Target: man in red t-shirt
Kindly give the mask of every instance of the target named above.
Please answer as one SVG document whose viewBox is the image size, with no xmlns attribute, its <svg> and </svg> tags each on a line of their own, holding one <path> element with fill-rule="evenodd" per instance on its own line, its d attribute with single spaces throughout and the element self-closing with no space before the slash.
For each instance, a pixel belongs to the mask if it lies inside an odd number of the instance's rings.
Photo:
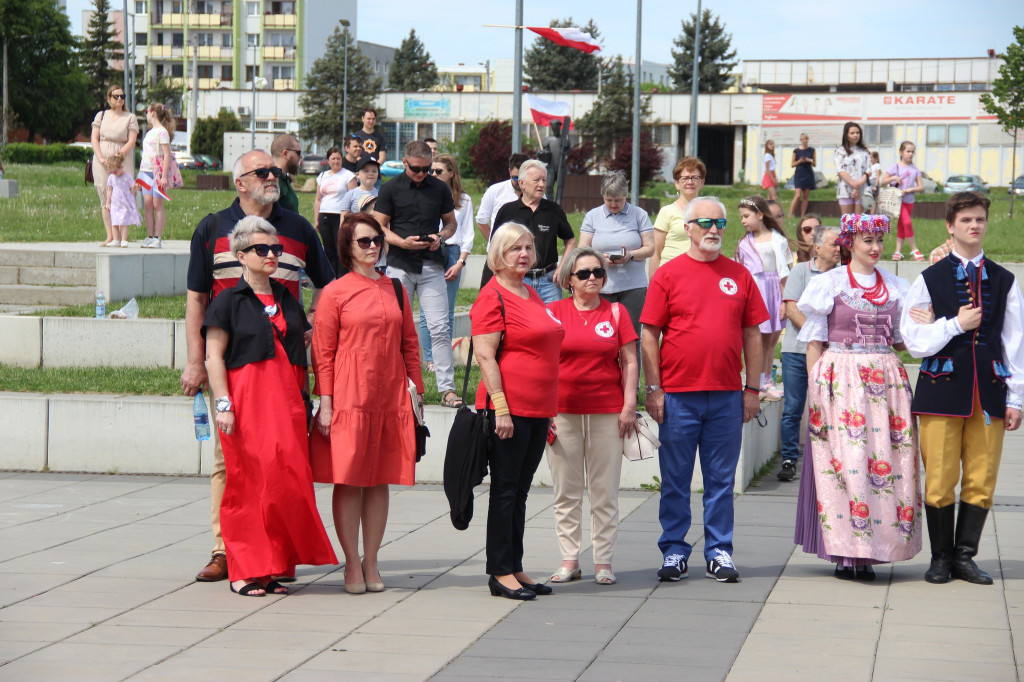
<svg viewBox="0 0 1024 682">
<path fill-rule="evenodd" d="M 661 581 L 676 581 L 687 576 L 687 563 L 693 546 L 684 540 L 691 524 L 690 489 L 695 460 L 699 448 L 704 484 L 704 511 L 706 576 L 722 582 L 738 582 L 739 576 L 731 557 L 734 519 L 733 489 L 742 436 L 742 424 L 755 417 L 759 408 L 758 387 L 744 386 L 740 377 L 742 350 L 747 377 L 758 377 L 761 372 L 759 326 L 769 316 L 754 279 L 745 267 L 721 255 L 721 233 L 726 224 L 726 207 L 715 197 L 700 197 L 690 202 L 684 214 L 685 228 L 691 241 L 690 251 L 662 266 L 651 279 L 641 317 L 643 366 L 646 375 L 647 411 L 661 426 L 659 459 L 662 481 L 659 518 L 664 531 L 658 543 L 665 559 L 658 574 Z"/>
</svg>

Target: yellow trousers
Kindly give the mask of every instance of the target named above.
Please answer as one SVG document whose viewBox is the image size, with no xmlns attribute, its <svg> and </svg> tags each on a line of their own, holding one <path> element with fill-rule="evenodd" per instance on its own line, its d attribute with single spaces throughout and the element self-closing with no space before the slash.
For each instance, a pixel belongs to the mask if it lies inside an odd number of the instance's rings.
<svg viewBox="0 0 1024 682">
<path fill-rule="evenodd" d="M 987 426 L 977 391 L 975 391 L 973 415 L 967 418 L 926 415 L 919 415 L 919 440 L 925 472 L 925 504 L 935 507 L 943 507 L 955 503 L 955 486 L 961 482 L 961 501 L 986 509 L 992 507 L 1005 430 L 1004 419 L 991 418 Z"/>
</svg>

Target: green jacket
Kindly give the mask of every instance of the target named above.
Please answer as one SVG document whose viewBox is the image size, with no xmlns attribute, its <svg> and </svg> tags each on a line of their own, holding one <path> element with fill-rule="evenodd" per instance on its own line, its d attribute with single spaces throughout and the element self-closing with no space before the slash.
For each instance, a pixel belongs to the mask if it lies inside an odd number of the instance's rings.
<svg viewBox="0 0 1024 682">
<path fill-rule="evenodd" d="M 280 195 L 278 203 L 284 208 L 296 213 L 299 213 L 299 203 L 297 195 L 292 186 L 290 177 L 286 174 L 279 179 Z"/>
</svg>

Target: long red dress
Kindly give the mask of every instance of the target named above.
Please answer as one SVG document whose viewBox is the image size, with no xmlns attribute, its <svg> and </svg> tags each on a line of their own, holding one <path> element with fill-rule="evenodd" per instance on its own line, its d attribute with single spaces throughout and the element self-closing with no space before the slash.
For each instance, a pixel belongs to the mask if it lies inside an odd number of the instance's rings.
<svg viewBox="0 0 1024 682">
<path fill-rule="evenodd" d="M 408 390 L 408 379 L 414 380 L 419 394 L 423 392 L 417 333 L 408 299 L 400 309 L 391 278 L 384 276 L 374 280 L 351 271 L 327 286 L 320 297 L 314 324 L 313 353 L 318 390 L 321 395 L 333 396 L 333 412 L 330 437 L 326 439 L 315 428 L 309 440 L 314 481 L 364 487 L 386 484 L 414 485 L 416 460 L 414 421 Z"/>
<path fill-rule="evenodd" d="M 226 549 L 230 580 L 238 580 L 273 575 L 293 575 L 296 564 L 321 565 L 338 563 L 316 507 L 311 471 L 309 466 L 305 408 L 301 397 L 305 368 L 292 365 L 279 338 L 275 334 L 275 357 L 228 370 L 228 384 L 235 410 L 235 429 L 231 435 L 220 434 L 225 457 L 226 483 L 221 509 L 221 529 Z M 280 310 L 271 320 L 283 333 L 285 322 Z M 266 306 L 274 304 L 273 295 L 257 295 Z"/>
</svg>

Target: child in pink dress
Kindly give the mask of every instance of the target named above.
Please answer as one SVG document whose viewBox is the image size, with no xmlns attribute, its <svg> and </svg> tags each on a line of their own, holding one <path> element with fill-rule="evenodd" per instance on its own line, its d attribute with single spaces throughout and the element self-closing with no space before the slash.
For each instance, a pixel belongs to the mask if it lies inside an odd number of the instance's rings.
<svg viewBox="0 0 1024 682">
<path fill-rule="evenodd" d="M 121 153 L 116 153 L 108 157 L 106 167 L 108 173 L 106 203 L 104 207 L 109 210 L 111 218 L 112 234 L 108 235 L 108 241 L 100 246 L 115 246 L 119 240 L 121 248 L 127 248 L 128 244 L 127 238 L 130 225 L 140 225 L 141 219 L 134 197 L 136 186 L 130 173 L 125 172 L 123 168 L 124 158 Z"/>
</svg>

